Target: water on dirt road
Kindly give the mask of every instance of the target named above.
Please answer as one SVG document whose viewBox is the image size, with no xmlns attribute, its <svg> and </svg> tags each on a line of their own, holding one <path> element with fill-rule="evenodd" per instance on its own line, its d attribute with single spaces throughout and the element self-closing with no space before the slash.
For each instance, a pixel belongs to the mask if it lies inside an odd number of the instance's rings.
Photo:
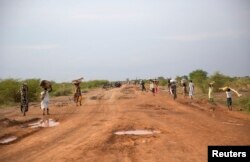
<svg viewBox="0 0 250 162">
<path fill-rule="evenodd" d="M 29 124 L 30 129 L 31 128 L 46 127 L 54 127 L 59 125 L 59 122 L 54 121 L 56 120 L 50 119 L 43 119 L 45 120 L 40 120 L 37 122 Z"/>
<path fill-rule="evenodd" d="M 0 144 L 7 144 L 16 140 L 18 138 L 15 136 L 8 136 L 6 137 L 5 137 L 1 139 L 0 140 Z"/>
<path fill-rule="evenodd" d="M 118 131 L 113 134 L 118 135 L 150 135 L 162 133 L 160 131 L 152 130 L 129 130 L 127 131 Z"/>
</svg>

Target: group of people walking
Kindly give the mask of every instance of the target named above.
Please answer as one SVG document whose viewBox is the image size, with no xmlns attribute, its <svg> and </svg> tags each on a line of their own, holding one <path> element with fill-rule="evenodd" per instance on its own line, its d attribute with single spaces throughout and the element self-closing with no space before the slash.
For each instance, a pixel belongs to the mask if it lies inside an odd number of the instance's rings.
<svg viewBox="0 0 250 162">
<path fill-rule="evenodd" d="M 41 108 L 43 112 L 44 116 L 46 112 L 47 115 L 49 115 L 49 94 L 52 90 L 52 86 L 50 82 L 45 80 L 41 81 L 40 86 L 44 89 L 41 93 Z M 29 106 L 28 93 L 28 87 L 27 83 L 23 83 L 21 86 L 20 90 L 21 98 L 21 106 L 20 106 L 22 114 L 25 116 L 28 111 Z M 182 79 L 181 82 L 182 92 L 184 97 L 189 96 L 190 99 L 193 99 L 195 87 L 193 81 L 191 80 L 187 81 L 186 79 Z M 80 105 L 81 107 L 82 103 L 82 95 L 80 85 L 82 78 L 79 79 L 75 80 L 72 81 L 73 85 L 74 83 L 75 89 L 73 97 L 74 101 L 76 104 L 76 106 Z M 227 104 L 229 110 L 232 110 L 232 92 L 235 92 L 238 96 L 242 96 L 237 91 L 229 87 L 218 88 L 226 92 Z M 177 84 L 176 80 L 170 79 L 168 79 L 167 88 L 168 86 L 168 92 L 172 95 L 174 100 L 177 98 Z M 152 93 L 154 97 L 158 92 L 159 94 L 159 81 L 155 79 L 151 79 L 149 85 L 149 89 Z M 214 102 L 213 93 L 213 86 L 215 82 L 211 82 L 208 86 L 208 98 L 210 102 Z M 146 91 L 145 81 L 141 79 L 140 83 L 142 91 Z"/>
<path fill-rule="evenodd" d="M 186 97 L 188 94 L 191 100 L 192 98 L 193 100 L 194 90 L 194 84 L 192 80 L 191 81 L 190 79 L 188 84 L 186 79 L 182 79 L 181 82 L 183 96 Z M 168 81 L 168 89 L 169 93 L 173 96 L 173 99 L 176 99 L 177 97 L 177 84 L 176 80 L 170 79 Z"/>
<path fill-rule="evenodd" d="M 47 114 L 47 115 L 51 114 L 49 112 L 49 92 L 53 91 L 52 90 L 52 83 L 46 80 L 42 80 L 40 83 L 41 88 L 42 86 L 43 91 L 40 93 L 41 97 L 40 96 L 41 100 L 40 107 L 43 113 L 43 115 Z M 29 106 L 28 93 L 28 87 L 27 83 L 22 83 L 20 90 L 21 99 L 21 103 L 20 108 L 23 115 L 24 117 L 28 111 Z M 82 95 L 80 86 L 81 80 L 84 78 L 79 78 L 81 79 L 73 80 L 72 83 L 74 84 L 75 88 L 73 99 L 76 104 L 76 106 L 81 105 L 82 105 L 81 100 L 82 102 Z"/>
<path fill-rule="evenodd" d="M 190 99 L 193 99 L 195 88 L 194 84 L 192 80 L 188 80 L 183 78 L 180 83 L 181 83 L 182 91 L 183 96 L 185 97 L 189 96 Z M 219 88 L 219 90 L 222 90 L 226 92 L 226 96 L 227 104 L 229 110 L 232 110 L 232 92 L 235 92 L 238 96 L 242 96 L 237 91 L 229 87 L 225 87 L 223 88 Z M 173 98 L 175 100 L 177 97 L 177 81 L 173 79 L 168 79 L 167 82 L 167 87 L 168 91 Z M 159 81 L 157 80 L 150 79 L 149 82 L 149 89 L 152 93 L 154 97 L 159 91 Z M 213 97 L 214 86 L 215 82 L 213 81 L 208 84 L 208 98 L 211 103 L 214 103 L 214 95 Z M 143 80 L 140 81 L 141 89 L 142 91 L 146 91 L 145 85 L 145 81 Z"/>
</svg>

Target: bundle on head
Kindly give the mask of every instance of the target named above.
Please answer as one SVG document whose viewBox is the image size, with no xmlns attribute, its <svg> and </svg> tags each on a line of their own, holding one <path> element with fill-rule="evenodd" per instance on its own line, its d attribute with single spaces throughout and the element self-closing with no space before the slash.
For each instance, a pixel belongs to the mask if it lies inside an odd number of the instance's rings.
<svg viewBox="0 0 250 162">
<path fill-rule="evenodd" d="M 51 82 L 46 80 L 42 80 L 40 83 L 40 85 L 44 90 L 45 88 L 49 90 L 50 93 L 52 90 L 52 86 Z"/>
<path fill-rule="evenodd" d="M 80 84 L 83 79 L 83 77 L 72 81 L 72 85 L 73 84 L 77 86 L 80 85 Z"/>
</svg>

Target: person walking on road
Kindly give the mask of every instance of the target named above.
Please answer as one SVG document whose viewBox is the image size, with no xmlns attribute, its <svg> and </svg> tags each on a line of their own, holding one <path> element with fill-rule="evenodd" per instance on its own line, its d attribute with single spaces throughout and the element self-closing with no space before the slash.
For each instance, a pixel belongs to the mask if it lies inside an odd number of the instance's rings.
<svg viewBox="0 0 250 162">
<path fill-rule="evenodd" d="M 214 82 L 213 82 L 209 83 L 208 95 L 209 101 L 209 102 L 213 103 L 214 102 L 213 95 L 213 86 Z"/>
<path fill-rule="evenodd" d="M 175 80 L 171 80 L 170 83 L 171 83 L 170 86 L 170 90 L 174 100 L 177 98 L 177 90 L 176 81 Z"/>
<path fill-rule="evenodd" d="M 155 95 L 155 85 L 153 80 L 150 80 L 149 90 L 150 88 L 150 90 L 153 94 L 154 97 Z"/>
<path fill-rule="evenodd" d="M 142 91 L 146 91 L 145 84 L 144 80 L 141 80 L 141 87 Z"/>
<path fill-rule="evenodd" d="M 41 100 L 42 98 L 41 104 L 41 108 L 43 111 L 43 115 L 45 115 L 45 111 L 47 111 L 47 115 L 49 115 L 49 93 L 47 89 L 48 88 L 44 88 L 44 91 L 41 92 Z"/>
<path fill-rule="evenodd" d="M 80 82 L 79 84 L 75 84 L 76 87 L 74 95 L 74 100 L 76 104 L 76 106 L 78 106 L 78 102 L 79 103 L 81 107 L 82 103 L 81 105 L 82 97 L 80 86 Z"/>
<path fill-rule="evenodd" d="M 26 114 L 26 112 L 28 112 L 29 103 L 28 98 L 28 88 L 27 83 L 23 83 L 20 89 L 21 99 L 21 111 L 24 117 Z"/>
<path fill-rule="evenodd" d="M 181 85 L 183 90 L 183 96 L 186 97 L 188 93 L 187 90 L 187 86 L 186 79 L 182 79 L 181 81 Z"/>
<path fill-rule="evenodd" d="M 194 84 L 191 79 L 189 82 L 189 95 L 190 99 L 193 99 L 194 91 Z"/>
<path fill-rule="evenodd" d="M 234 89 L 233 89 L 229 87 L 222 87 L 224 88 L 219 88 L 219 90 L 221 90 L 226 91 L 226 95 L 227 101 L 228 110 L 232 111 L 232 91 L 237 94 L 238 97 L 241 97 L 243 95 L 241 94 Z"/>
</svg>

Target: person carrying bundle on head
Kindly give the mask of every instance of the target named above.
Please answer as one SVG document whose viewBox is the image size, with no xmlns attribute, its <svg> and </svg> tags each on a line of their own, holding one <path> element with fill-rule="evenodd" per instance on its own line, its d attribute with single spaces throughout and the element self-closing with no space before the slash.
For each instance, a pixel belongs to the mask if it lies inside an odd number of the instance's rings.
<svg viewBox="0 0 250 162">
<path fill-rule="evenodd" d="M 75 85 L 74 100 L 75 104 L 76 102 L 76 106 L 78 106 L 78 102 L 81 107 L 82 103 L 81 105 L 82 97 L 80 85 L 81 81 L 83 78 L 79 78 L 81 79 L 74 80 L 71 82 Z"/>
<path fill-rule="evenodd" d="M 43 115 L 45 115 L 45 111 L 47 111 L 47 115 L 49 115 L 49 92 L 53 91 L 52 90 L 52 87 L 51 82 L 50 82 L 46 80 L 42 80 L 40 84 L 40 86 L 44 89 L 41 93 L 41 108 L 43 111 Z"/>
<path fill-rule="evenodd" d="M 177 97 L 177 91 L 176 80 L 172 79 L 170 81 L 170 86 L 171 96 L 172 94 L 174 101 Z"/>
<path fill-rule="evenodd" d="M 226 91 L 227 103 L 228 108 L 231 112 L 232 110 L 232 92 L 231 94 L 232 91 L 236 93 L 238 97 L 241 97 L 243 95 L 239 93 L 235 90 L 230 87 L 226 86 L 227 87 L 219 88 L 219 90 L 221 90 Z"/>
</svg>

